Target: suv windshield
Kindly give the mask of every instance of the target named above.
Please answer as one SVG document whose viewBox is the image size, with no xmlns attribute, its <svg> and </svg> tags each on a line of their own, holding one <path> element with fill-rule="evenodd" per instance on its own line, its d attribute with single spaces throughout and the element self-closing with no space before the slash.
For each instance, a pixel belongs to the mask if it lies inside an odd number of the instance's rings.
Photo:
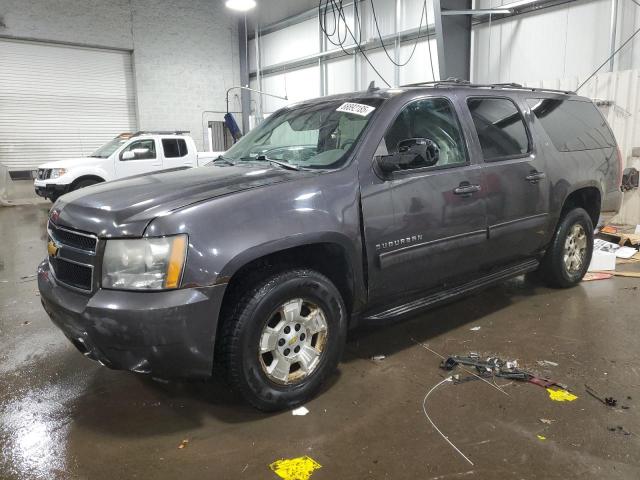
<svg viewBox="0 0 640 480">
<path fill-rule="evenodd" d="M 103 158 L 107 158 L 130 138 L 117 137 L 107 143 L 90 155 L 90 157 Z"/>
<path fill-rule="evenodd" d="M 296 106 L 284 109 L 274 114 L 258 127 L 250 132 L 224 154 L 222 159 L 234 162 L 251 161 L 275 161 L 272 163 L 284 163 L 301 168 L 322 169 L 337 168 L 345 162 L 348 154 L 371 119 L 374 111 L 384 101 L 379 98 L 362 98 L 356 102 L 332 101 Z"/>
</svg>

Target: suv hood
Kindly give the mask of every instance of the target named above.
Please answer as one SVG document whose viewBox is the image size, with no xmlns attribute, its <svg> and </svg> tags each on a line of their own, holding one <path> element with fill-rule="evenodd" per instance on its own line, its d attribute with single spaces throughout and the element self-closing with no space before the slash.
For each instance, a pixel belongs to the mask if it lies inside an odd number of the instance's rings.
<svg viewBox="0 0 640 480">
<path fill-rule="evenodd" d="M 82 157 L 80 158 L 74 158 L 50 162 L 45 163 L 38 166 L 38 169 L 67 168 L 72 168 L 80 166 L 85 166 L 103 163 L 106 159 L 102 158 L 90 157 Z"/>
<path fill-rule="evenodd" d="M 315 174 L 311 172 L 286 170 L 268 165 L 252 165 L 228 166 L 220 165 L 189 169 L 169 170 L 152 174 L 147 174 L 99 184 L 74 191 L 61 197 L 52 207 L 50 216 L 55 223 L 87 232 L 94 233 L 101 237 L 140 237 L 151 220 L 159 216 L 163 216 L 183 207 L 220 196 L 294 179 L 305 178 Z"/>
</svg>

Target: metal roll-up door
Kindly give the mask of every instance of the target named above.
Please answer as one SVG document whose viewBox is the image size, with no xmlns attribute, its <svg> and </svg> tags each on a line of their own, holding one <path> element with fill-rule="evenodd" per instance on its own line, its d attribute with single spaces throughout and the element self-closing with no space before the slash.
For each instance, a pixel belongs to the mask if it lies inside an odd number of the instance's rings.
<svg viewBox="0 0 640 480">
<path fill-rule="evenodd" d="M 123 132 L 135 131 L 137 127 L 134 83 L 131 56 L 130 52 L 89 48 L 34 42 L 0 39 L 0 162 L 12 171 L 32 170 L 44 162 L 87 156 L 110 139 Z"/>
</svg>

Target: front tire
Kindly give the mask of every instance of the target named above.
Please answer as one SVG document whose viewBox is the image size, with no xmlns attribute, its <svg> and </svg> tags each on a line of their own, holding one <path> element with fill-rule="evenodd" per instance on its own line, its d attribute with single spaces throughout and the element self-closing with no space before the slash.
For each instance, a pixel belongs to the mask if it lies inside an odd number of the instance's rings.
<svg viewBox="0 0 640 480">
<path fill-rule="evenodd" d="M 330 280 L 318 272 L 300 269 L 282 272 L 257 283 L 237 304 L 223 325 L 222 337 L 219 343 L 221 358 L 230 384 L 251 404 L 260 410 L 271 411 L 294 407 L 303 403 L 314 395 L 337 366 L 345 344 L 347 325 L 346 309 L 340 293 Z"/>
<path fill-rule="evenodd" d="M 575 208 L 567 213 L 561 218 L 551 243 L 545 254 L 541 264 L 542 279 L 551 286 L 559 288 L 566 288 L 571 287 L 579 283 L 586 273 L 590 263 L 593 251 L 593 223 L 587 212 L 581 208 Z"/>
<path fill-rule="evenodd" d="M 83 188 L 99 183 L 101 183 L 97 180 L 93 179 L 84 179 L 86 180 L 81 180 L 74 184 L 72 189 L 70 189 L 70 191 L 74 191 Z"/>
</svg>

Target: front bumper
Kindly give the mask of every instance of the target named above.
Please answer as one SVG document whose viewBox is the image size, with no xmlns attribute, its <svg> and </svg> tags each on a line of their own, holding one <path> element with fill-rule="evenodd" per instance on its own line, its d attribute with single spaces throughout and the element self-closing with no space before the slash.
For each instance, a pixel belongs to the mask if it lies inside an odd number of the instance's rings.
<svg viewBox="0 0 640 480">
<path fill-rule="evenodd" d="M 206 378 L 212 375 L 215 336 L 220 309 L 226 285 L 222 285 L 157 292 L 132 292 L 100 289 L 92 294 L 84 294 L 69 289 L 57 283 L 50 271 L 48 261 L 44 260 L 38 267 L 38 285 L 43 306 L 53 321 L 84 355 L 111 368 L 150 374 L 162 378 Z"/>
<path fill-rule="evenodd" d="M 34 189 L 36 194 L 41 197 L 46 198 L 58 197 L 65 194 L 69 192 L 70 185 L 64 184 L 59 184 L 47 183 L 44 181 L 35 180 L 34 183 Z"/>
</svg>

